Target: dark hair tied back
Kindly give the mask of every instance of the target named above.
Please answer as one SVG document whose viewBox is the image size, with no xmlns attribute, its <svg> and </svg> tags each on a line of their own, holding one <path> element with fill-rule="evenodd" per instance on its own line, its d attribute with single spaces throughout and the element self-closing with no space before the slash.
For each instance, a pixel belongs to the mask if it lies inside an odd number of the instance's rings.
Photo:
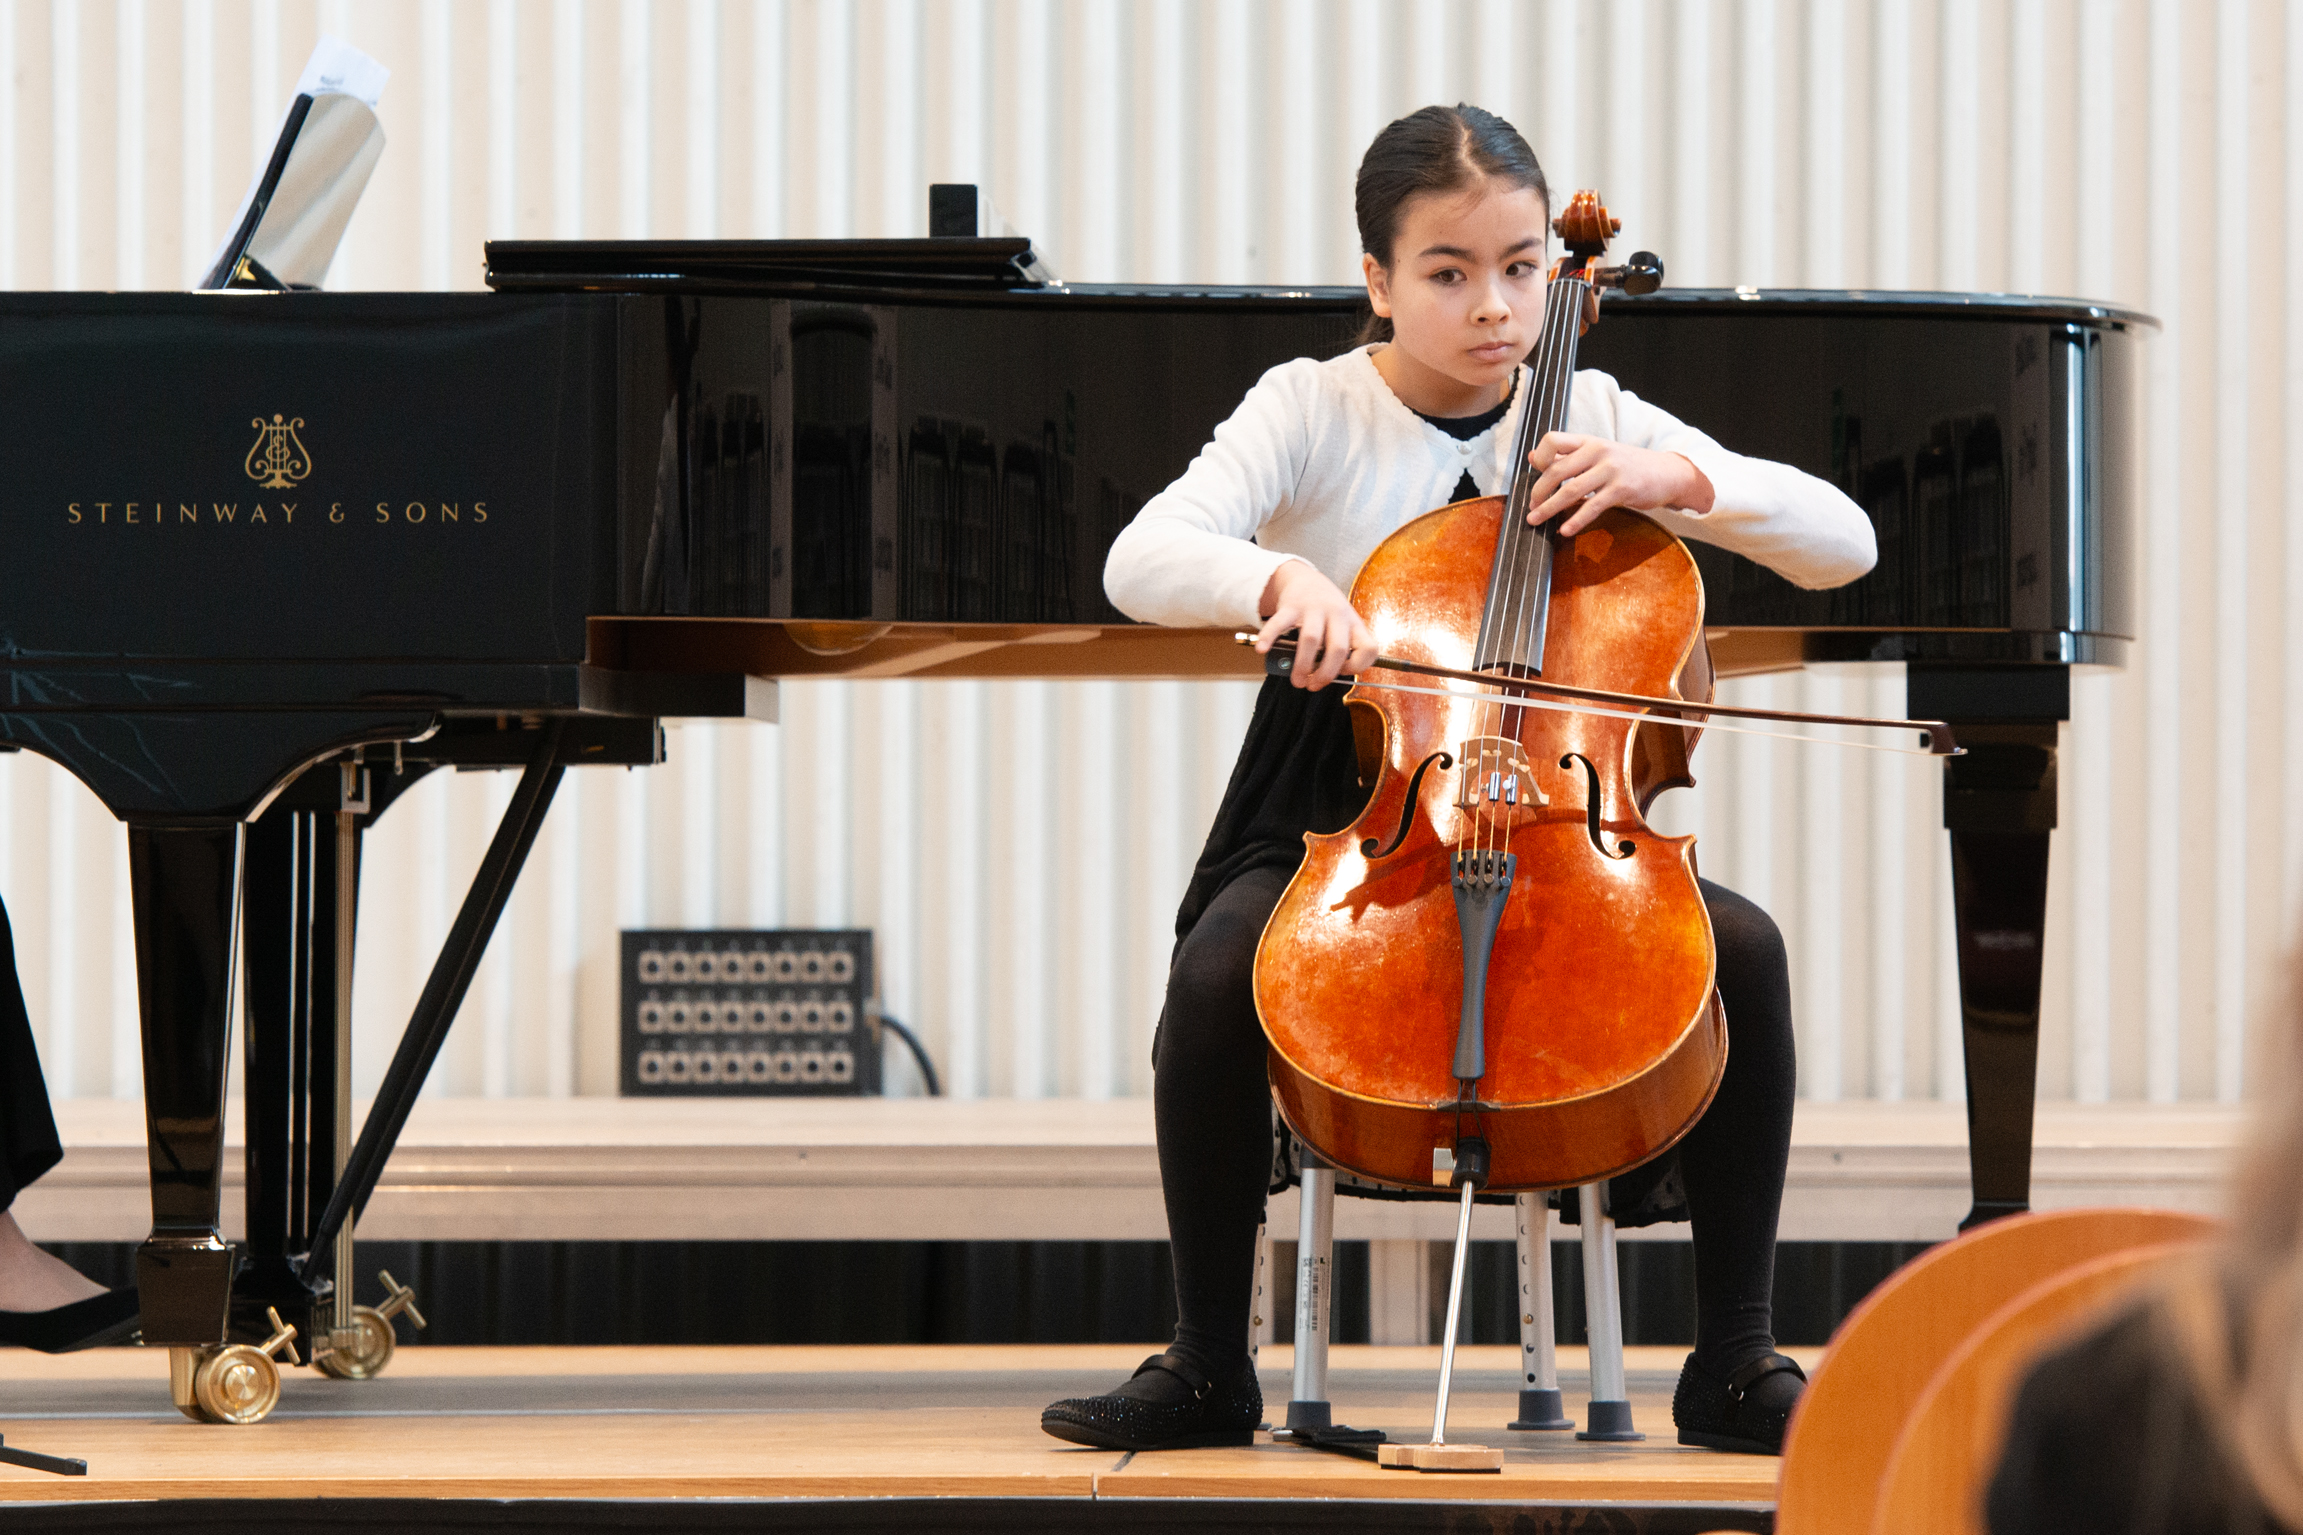
<svg viewBox="0 0 2303 1535">
<path fill-rule="evenodd" d="M 1460 103 L 1453 107 L 1429 106 L 1393 122 L 1380 131 L 1364 155 L 1355 180 L 1355 210 L 1362 248 L 1388 270 L 1392 263 L 1402 213 L 1408 201 L 1417 195 L 1461 191 L 1488 177 L 1537 192 L 1548 208 L 1551 198 L 1542 169 L 1528 143 L 1509 122 L 1478 107 Z M 1371 314 L 1355 344 L 1363 345 L 1392 339 L 1391 321 Z"/>
</svg>

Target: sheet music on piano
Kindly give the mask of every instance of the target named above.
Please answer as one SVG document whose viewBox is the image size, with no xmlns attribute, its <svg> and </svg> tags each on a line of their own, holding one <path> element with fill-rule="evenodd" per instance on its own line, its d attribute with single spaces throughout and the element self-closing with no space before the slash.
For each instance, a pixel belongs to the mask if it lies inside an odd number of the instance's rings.
<svg viewBox="0 0 2303 1535">
<path fill-rule="evenodd" d="M 282 120 L 272 151 L 229 222 L 226 235 L 197 286 L 202 291 L 317 289 L 326 275 L 351 216 L 384 147 L 385 137 L 372 111 L 391 72 L 381 63 L 339 38 L 323 36 L 306 63 Z"/>
</svg>

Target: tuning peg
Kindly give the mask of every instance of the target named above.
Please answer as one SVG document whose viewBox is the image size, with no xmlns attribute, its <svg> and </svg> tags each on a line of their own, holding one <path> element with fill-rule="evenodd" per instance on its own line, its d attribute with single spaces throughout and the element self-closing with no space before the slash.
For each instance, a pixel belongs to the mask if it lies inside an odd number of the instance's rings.
<svg viewBox="0 0 2303 1535">
<path fill-rule="evenodd" d="M 1626 263 L 1620 266 L 1599 269 L 1594 275 L 1599 286 L 1617 289 L 1629 295 L 1643 295 L 1654 291 L 1662 284 L 1664 269 L 1661 260 L 1653 252 L 1641 251 L 1632 254 Z"/>
<path fill-rule="evenodd" d="M 426 1329 L 428 1324 L 416 1306 L 412 1287 L 400 1285 L 388 1272 L 379 1270 L 379 1277 L 387 1293 L 387 1299 L 376 1310 L 378 1316 L 386 1320 L 403 1313 L 407 1315 L 413 1326 L 420 1331 Z"/>
</svg>

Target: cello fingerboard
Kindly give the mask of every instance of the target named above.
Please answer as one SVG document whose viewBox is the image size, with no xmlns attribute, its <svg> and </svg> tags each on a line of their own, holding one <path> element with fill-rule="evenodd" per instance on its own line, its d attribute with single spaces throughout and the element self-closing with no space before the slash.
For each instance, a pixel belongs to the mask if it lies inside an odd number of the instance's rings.
<svg viewBox="0 0 2303 1535">
<path fill-rule="evenodd" d="M 1514 446 L 1512 478 L 1501 523 L 1473 669 L 1503 668 L 1524 675 L 1541 675 L 1549 607 L 1553 538 L 1549 528 L 1530 528 L 1526 520 L 1537 475 L 1528 458 L 1545 434 L 1564 427 L 1573 379 L 1582 312 L 1588 285 L 1580 272 L 1562 272 L 1549 283 L 1543 328 L 1534 354 L 1528 408 L 1521 413 Z"/>
</svg>

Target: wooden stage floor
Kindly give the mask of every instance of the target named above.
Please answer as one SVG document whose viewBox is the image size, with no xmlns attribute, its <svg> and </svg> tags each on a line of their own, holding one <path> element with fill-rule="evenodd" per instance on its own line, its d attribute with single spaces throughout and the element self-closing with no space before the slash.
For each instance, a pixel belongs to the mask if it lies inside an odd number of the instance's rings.
<svg viewBox="0 0 2303 1535">
<path fill-rule="evenodd" d="M 368 1529 L 632 1528 L 614 1508 L 654 1499 L 646 1528 L 863 1529 L 1195 1529 L 1769 1529 L 1777 1461 L 1677 1447 L 1668 1405 L 1682 1350 L 1629 1350 L 1632 1400 L 1645 1443 L 1594 1446 L 1562 1433 L 1511 1433 L 1516 1349 L 1461 1349 L 1450 1437 L 1506 1447 L 1501 1475 L 1421 1475 L 1267 1441 L 1239 1449 L 1130 1455 L 1063 1445 L 1039 1432 L 1036 1413 L 1051 1399 L 1109 1388 L 1144 1357 L 1146 1346 L 1027 1347 L 403 1348 L 380 1379 L 346 1383 L 291 1369 L 275 1416 L 248 1429 L 191 1424 L 168 1405 L 164 1354 L 128 1348 L 53 1359 L 15 1351 L 0 1354 L 0 1434 L 9 1445 L 87 1460 L 88 1476 L 68 1479 L 0 1465 L 1 1517 L 13 1528 L 270 1528 L 321 1523 Z M 1330 1383 L 1340 1419 L 1416 1440 L 1427 1435 L 1438 1349 L 1337 1347 Z M 1268 1410 L 1284 1414 L 1291 1351 L 1278 1346 L 1261 1357 Z M 1585 1393 L 1582 1351 L 1562 1349 L 1561 1374 L 1572 1414 Z M 441 1500 L 389 1514 L 404 1499 Z"/>
</svg>

